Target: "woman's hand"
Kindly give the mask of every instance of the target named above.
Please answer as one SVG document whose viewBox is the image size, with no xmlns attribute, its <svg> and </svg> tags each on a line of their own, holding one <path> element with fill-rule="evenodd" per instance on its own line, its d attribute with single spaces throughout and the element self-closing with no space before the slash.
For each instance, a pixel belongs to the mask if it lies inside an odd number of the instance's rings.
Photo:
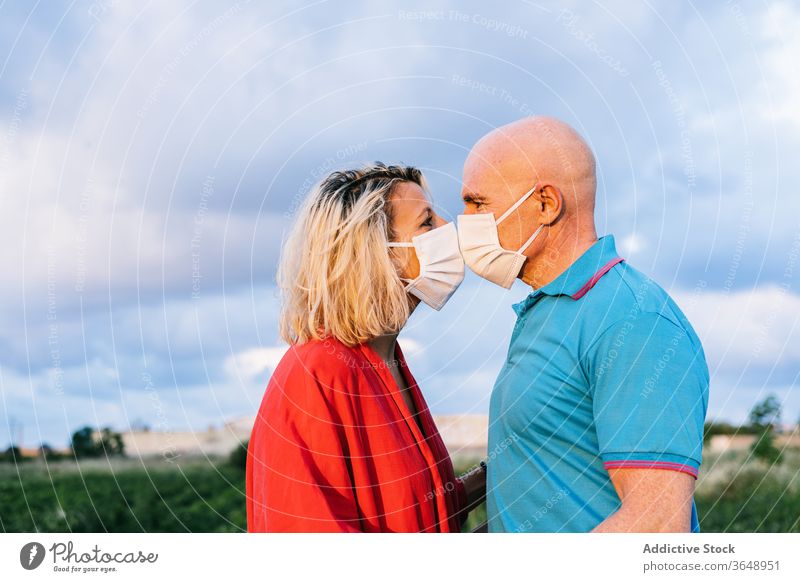
<svg viewBox="0 0 800 582">
<path fill-rule="evenodd" d="M 464 484 L 467 501 L 464 511 L 468 513 L 485 501 L 486 493 L 486 465 L 482 463 L 458 478 Z"/>
</svg>

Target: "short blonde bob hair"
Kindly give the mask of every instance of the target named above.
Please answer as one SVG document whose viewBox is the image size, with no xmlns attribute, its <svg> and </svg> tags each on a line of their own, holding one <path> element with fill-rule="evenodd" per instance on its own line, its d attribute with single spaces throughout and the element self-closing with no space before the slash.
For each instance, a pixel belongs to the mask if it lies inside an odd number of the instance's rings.
<svg viewBox="0 0 800 582">
<path fill-rule="evenodd" d="M 280 332 L 283 339 L 291 344 L 332 337 L 351 347 L 384 334 L 400 332 L 410 314 L 410 303 L 386 243 L 392 239 L 389 197 L 395 185 L 401 182 L 414 182 L 427 193 L 427 186 L 420 170 L 407 166 L 389 166 L 377 162 L 359 169 L 333 172 L 314 188 L 300 210 L 296 221 L 285 242 L 278 271 L 278 282 L 282 297 Z"/>
</svg>

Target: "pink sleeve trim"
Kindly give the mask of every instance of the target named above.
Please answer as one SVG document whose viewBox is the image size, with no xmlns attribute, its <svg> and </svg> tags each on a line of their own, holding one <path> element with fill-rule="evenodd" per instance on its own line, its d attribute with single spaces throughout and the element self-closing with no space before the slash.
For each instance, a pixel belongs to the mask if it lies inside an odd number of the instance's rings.
<svg viewBox="0 0 800 582">
<path fill-rule="evenodd" d="M 623 468 L 647 468 L 671 470 L 682 472 L 697 478 L 698 474 L 697 469 L 689 465 L 678 463 L 662 461 L 636 460 L 615 460 L 602 463 L 606 469 Z"/>
</svg>

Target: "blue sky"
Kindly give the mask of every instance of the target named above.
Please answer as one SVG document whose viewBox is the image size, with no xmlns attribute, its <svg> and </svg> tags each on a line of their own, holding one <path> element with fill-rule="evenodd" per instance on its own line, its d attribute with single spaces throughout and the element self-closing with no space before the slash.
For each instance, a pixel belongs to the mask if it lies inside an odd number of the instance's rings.
<svg viewBox="0 0 800 582">
<path fill-rule="evenodd" d="M 10 442 L 66 444 L 70 432 L 85 424 L 124 428 L 142 422 L 164 430 L 202 429 L 230 417 L 255 414 L 271 370 L 280 357 L 274 275 L 282 238 L 308 187 L 331 169 L 374 160 L 411 163 L 425 169 L 439 212 L 452 220 L 459 212 L 460 169 L 471 145 L 491 128 L 534 113 L 564 118 L 584 135 L 599 159 L 598 230 L 616 235 L 622 255 L 669 290 L 688 315 L 704 343 L 712 376 L 710 418 L 742 421 L 753 403 L 773 392 L 783 401 L 786 422 L 800 418 L 800 290 L 800 168 L 796 159 L 800 137 L 800 8 L 789 2 L 678 3 L 674 2 L 520 2 L 316 3 L 123 2 L 99 1 L 54 5 L 13 1 L 0 5 L 0 249 L 4 277 L 0 307 L 0 447 Z M 507 292 L 471 276 L 441 313 L 420 308 L 400 338 L 434 413 L 486 413 L 493 378 L 501 366 L 514 317 L 510 305 L 528 293 L 520 282 Z"/>
</svg>

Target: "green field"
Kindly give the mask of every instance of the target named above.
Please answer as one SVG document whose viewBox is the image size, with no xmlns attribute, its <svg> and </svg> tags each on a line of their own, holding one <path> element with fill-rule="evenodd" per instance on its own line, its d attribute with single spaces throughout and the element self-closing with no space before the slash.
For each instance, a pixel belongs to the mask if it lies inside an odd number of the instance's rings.
<svg viewBox="0 0 800 582">
<path fill-rule="evenodd" d="M 13 465 L 0 468 L 0 527 L 8 532 L 238 532 L 245 530 L 246 518 L 244 483 L 244 471 L 227 465 L 224 460 L 214 463 L 201 460 L 188 460 L 179 462 L 153 461 L 144 466 L 140 461 L 116 459 L 110 464 L 106 460 L 60 461 L 46 465 L 38 461 L 25 463 L 18 472 Z"/>
<path fill-rule="evenodd" d="M 240 532 L 246 528 L 244 470 L 228 465 L 227 460 L 200 460 L 182 459 L 178 462 L 151 461 L 146 464 L 132 459 L 116 459 L 110 463 L 105 460 L 50 462 L 32 461 L 22 464 L 19 469 L 12 464 L 0 464 L 0 529 L 9 532 Z M 747 459 L 747 453 L 728 453 L 721 457 L 707 455 L 698 482 L 696 499 L 703 532 L 800 532 L 800 450 L 786 451 L 784 463 L 771 467 Z M 471 517 L 465 529 L 471 529 L 486 517 L 484 509 L 480 507 Z"/>
<path fill-rule="evenodd" d="M 800 449 L 786 449 L 783 453 L 784 461 L 779 465 L 771 465 L 752 459 L 747 451 L 728 452 L 723 455 L 705 455 L 698 482 L 695 496 L 702 532 L 800 532 Z"/>
</svg>

